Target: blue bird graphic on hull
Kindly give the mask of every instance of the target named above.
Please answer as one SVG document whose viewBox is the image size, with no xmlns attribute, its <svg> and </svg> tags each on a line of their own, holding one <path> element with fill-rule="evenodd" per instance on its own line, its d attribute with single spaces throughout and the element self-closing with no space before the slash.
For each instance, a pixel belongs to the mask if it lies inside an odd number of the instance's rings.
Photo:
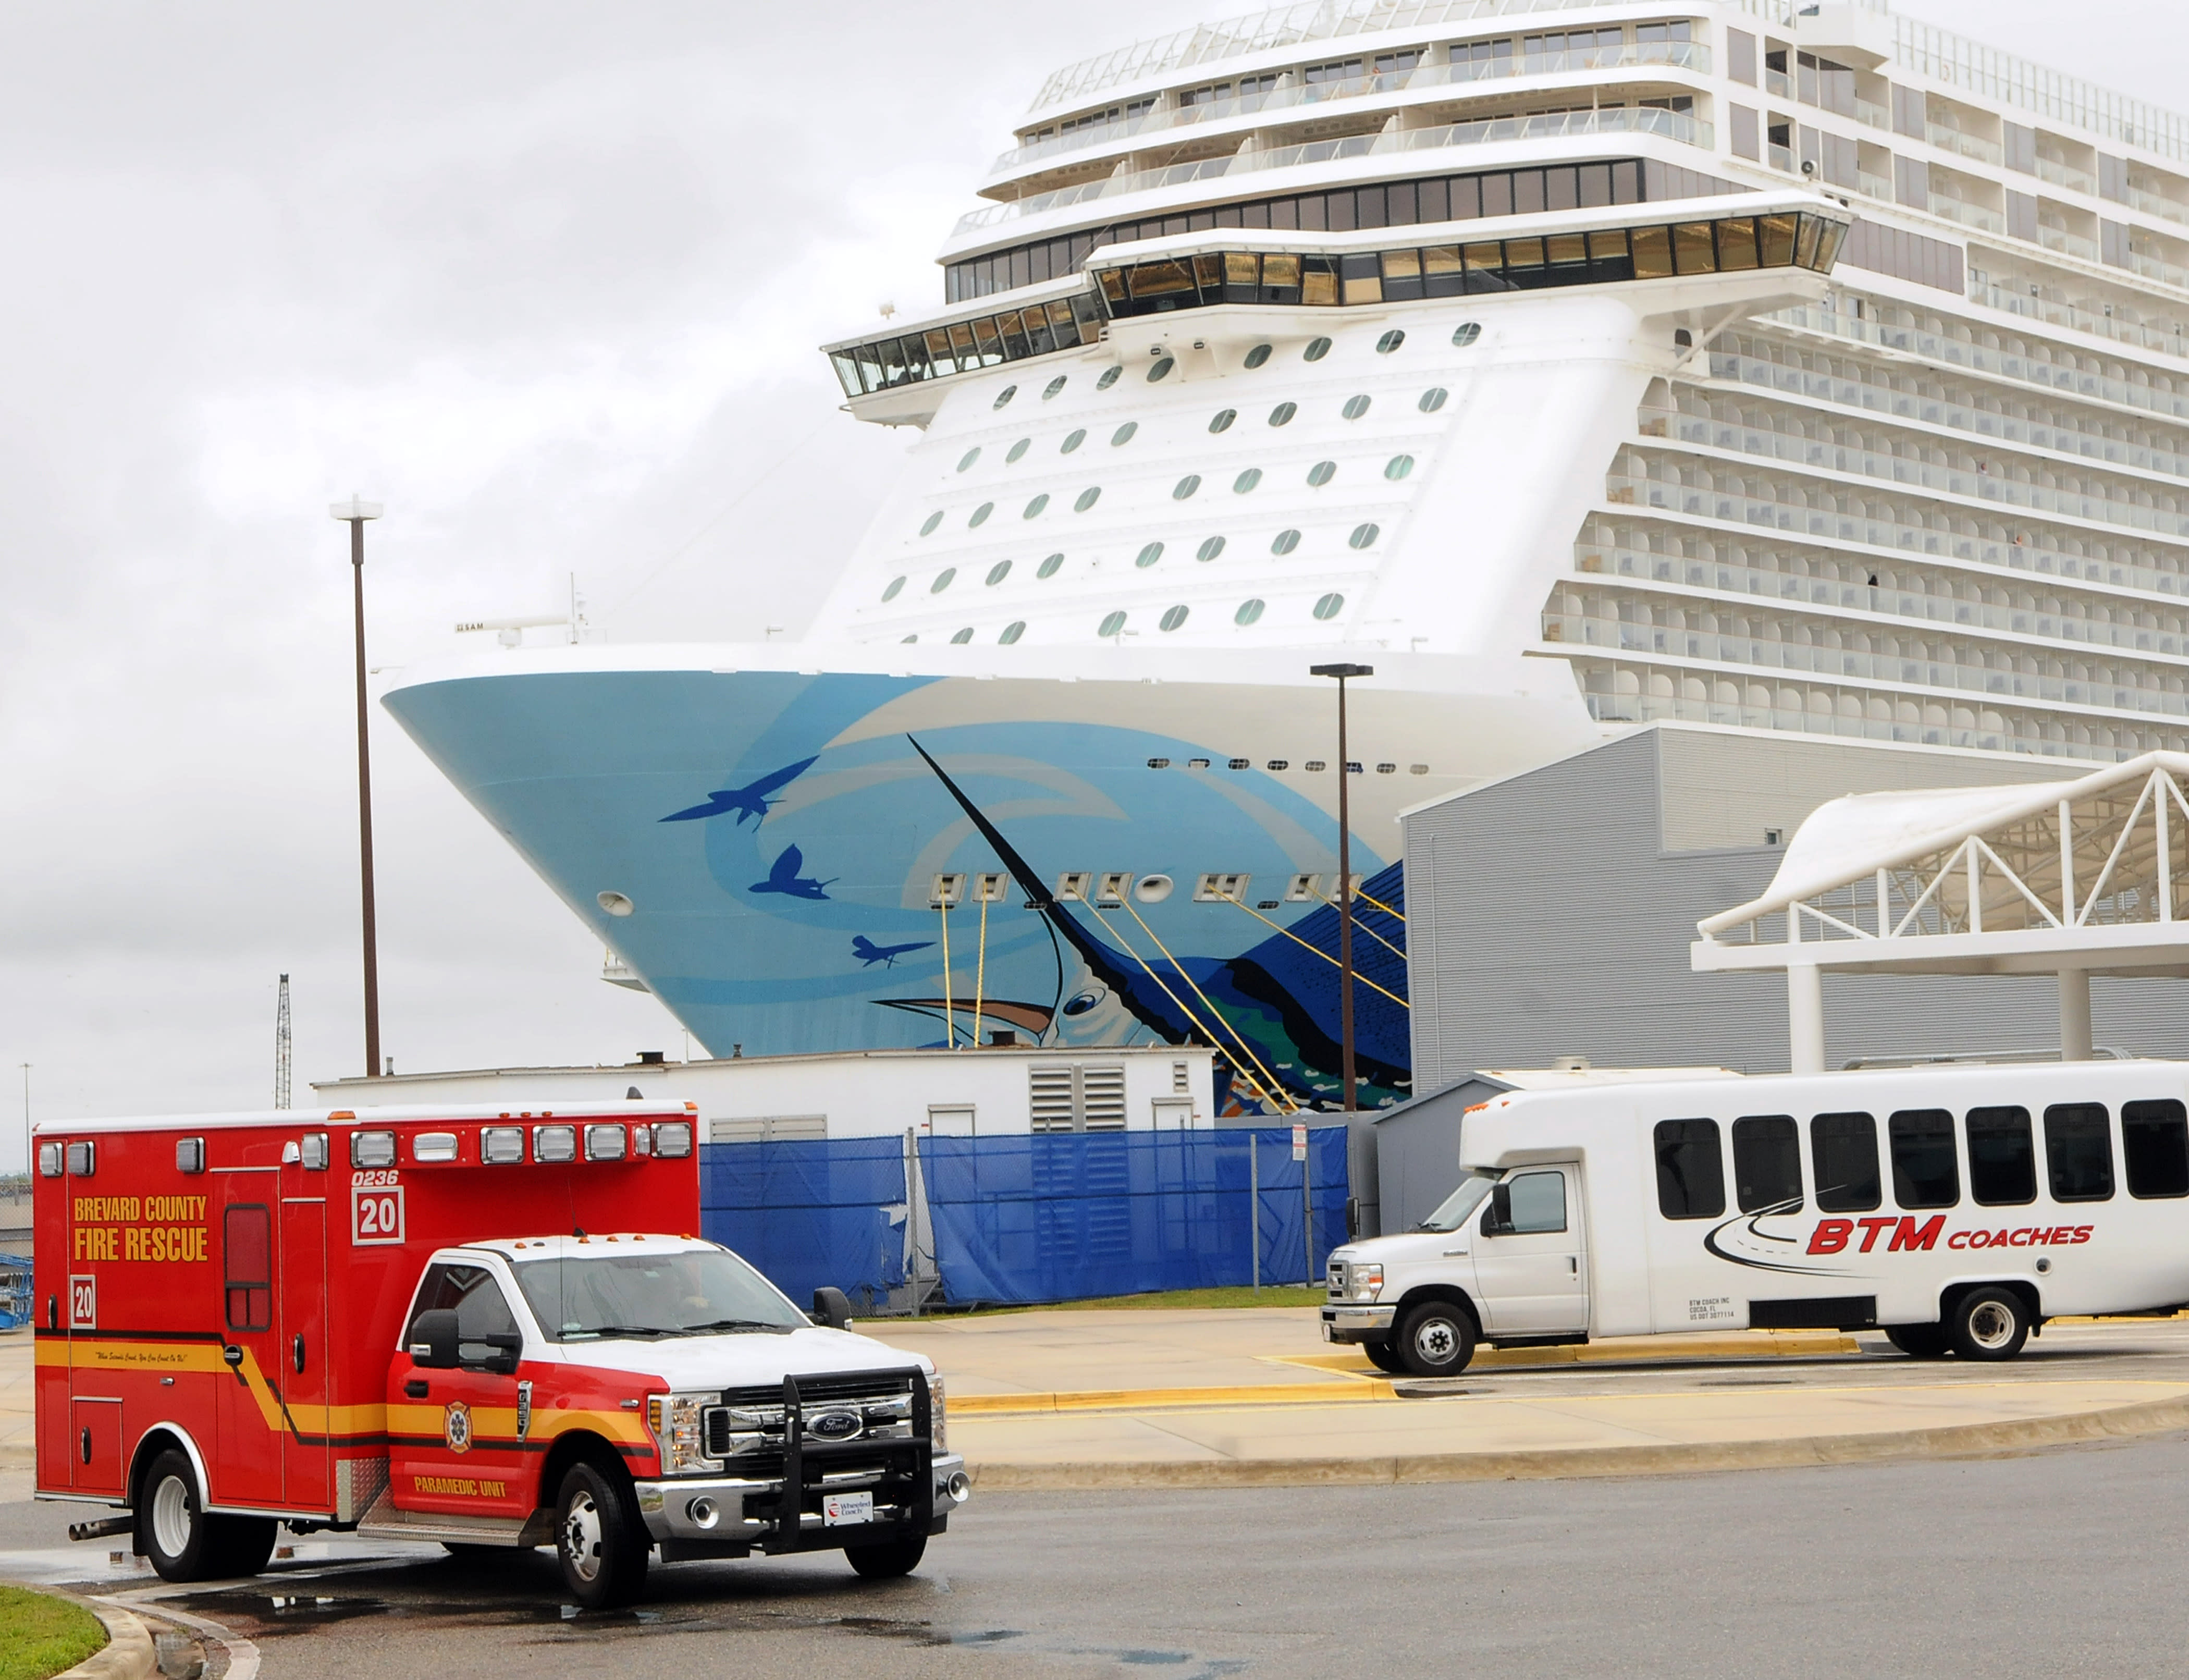
<svg viewBox="0 0 2189 1680">
<path fill-rule="evenodd" d="M 823 881 L 800 875 L 804 865 L 801 850 L 795 844 L 787 846 L 771 866 L 766 880 L 751 885 L 748 891 L 756 894 L 772 893 L 823 902 L 828 897 L 823 889 L 837 878 Z"/>
<path fill-rule="evenodd" d="M 735 812 L 738 827 L 748 818 L 764 819 L 768 810 L 778 801 L 769 797 L 796 778 L 815 762 L 817 755 L 782 767 L 743 787 L 710 792 L 704 803 L 688 807 L 657 820 L 664 823 L 706 819 Z"/>
<path fill-rule="evenodd" d="M 897 957 L 931 947 L 936 942 L 919 942 L 886 946 L 877 946 L 865 936 L 854 936 L 851 944 L 853 956 L 868 968 L 880 964 L 892 968 Z"/>
</svg>

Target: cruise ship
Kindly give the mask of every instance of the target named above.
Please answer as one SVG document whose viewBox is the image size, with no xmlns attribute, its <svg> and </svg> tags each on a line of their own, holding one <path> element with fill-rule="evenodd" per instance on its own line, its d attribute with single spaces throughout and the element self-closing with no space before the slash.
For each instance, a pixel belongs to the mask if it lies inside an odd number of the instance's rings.
<svg viewBox="0 0 2189 1680">
<path fill-rule="evenodd" d="M 1338 1102 L 1339 778 L 1349 789 L 1362 1103 L 1410 1091 L 1398 812 L 1656 718 L 2098 761 L 2189 744 L 2189 136 L 2182 118 L 1872 5 L 1734 0 L 1331 0 L 1205 25 L 1094 57 L 1051 75 L 941 250 L 937 304 L 823 347 L 851 421 L 913 428 L 908 461 L 803 640 L 519 648 L 411 666 L 384 698 L 404 729 L 608 947 L 611 978 L 652 991 L 715 1055 L 915 1044 L 1202 1043 L 1219 1050 L 1233 1110 L 1281 1114 Z M 1331 663 L 1372 667 L 1349 685 L 1349 755 L 1338 753 Z"/>
</svg>

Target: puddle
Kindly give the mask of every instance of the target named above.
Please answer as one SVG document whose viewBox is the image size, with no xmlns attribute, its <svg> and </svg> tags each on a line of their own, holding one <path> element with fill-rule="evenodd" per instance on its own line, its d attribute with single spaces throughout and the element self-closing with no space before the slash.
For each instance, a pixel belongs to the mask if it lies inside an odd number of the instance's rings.
<svg viewBox="0 0 2189 1680">
<path fill-rule="evenodd" d="M 1697 1387 L 1745 1388 L 1768 1386 L 1794 1386 L 1797 1379 L 1790 1377 L 1736 1377 L 1733 1378 L 1703 1379 L 1698 1383 Z"/>
</svg>

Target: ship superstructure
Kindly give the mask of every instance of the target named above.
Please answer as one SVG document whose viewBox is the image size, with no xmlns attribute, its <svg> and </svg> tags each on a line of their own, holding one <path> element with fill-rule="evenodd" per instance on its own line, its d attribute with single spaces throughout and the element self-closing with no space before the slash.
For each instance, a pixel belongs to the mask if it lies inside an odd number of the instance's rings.
<svg viewBox="0 0 2189 1680">
<path fill-rule="evenodd" d="M 1434 3 L 1291 6 L 1107 54 L 1054 75 L 943 248 L 941 307 L 827 347 L 853 416 L 918 431 L 907 467 L 801 643 L 519 653 L 415 670 L 387 701 L 406 727 L 712 1050 L 825 1048 L 1010 1032 L 1061 1044 L 1194 1036 L 1227 1052 L 1247 1101 L 1277 1108 L 1329 1096 L 1337 892 L 1328 693 L 1306 667 L 1341 655 L 1373 664 L 1353 810 L 1387 951 L 1404 949 L 1393 817 L 1400 807 L 1654 717 L 2085 759 L 2188 747 L 2189 132 L 2181 119 L 1866 5 Z M 1366 998 L 1378 1095 L 1406 1089 L 1403 962 Z M 860 959 L 854 939 L 917 947 L 885 967 Z"/>
</svg>

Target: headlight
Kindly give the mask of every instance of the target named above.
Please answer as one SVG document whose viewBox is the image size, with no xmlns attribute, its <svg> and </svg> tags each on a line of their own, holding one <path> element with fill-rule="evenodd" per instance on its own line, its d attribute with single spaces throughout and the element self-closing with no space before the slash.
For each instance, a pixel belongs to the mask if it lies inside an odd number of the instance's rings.
<svg viewBox="0 0 2189 1680">
<path fill-rule="evenodd" d="M 1353 1298 L 1375 1301 L 1383 1284 L 1383 1268 L 1380 1263 L 1355 1264 L 1350 1271 Z"/>
<path fill-rule="evenodd" d="M 705 1452 L 704 1412 L 710 1405 L 720 1405 L 720 1394 L 672 1394 L 650 1395 L 648 1410 L 648 1421 L 658 1444 L 663 1474 L 670 1475 L 700 1473 L 718 1468 Z"/>
<path fill-rule="evenodd" d="M 947 1412 L 944 1379 L 937 1374 L 929 1377 L 928 1382 L 930 1400 L 930 1435 L 933 1451 L 939 1454 L 947 1451 Z"/>
</svg>

